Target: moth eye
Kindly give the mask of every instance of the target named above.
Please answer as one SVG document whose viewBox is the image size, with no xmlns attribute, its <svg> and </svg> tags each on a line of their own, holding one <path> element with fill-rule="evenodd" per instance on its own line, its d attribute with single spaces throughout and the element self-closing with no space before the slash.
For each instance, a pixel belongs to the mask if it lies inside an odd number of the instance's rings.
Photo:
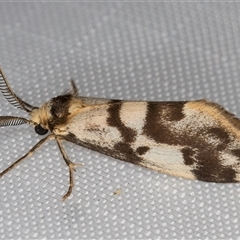
<svg viewBox="0 0 240 240">
<path fill-rule="evenodd" d="M 40 135 L 44 135 L 49 131 L 47 129 L 41 128 L 43 127 L 39 124 L 40 125 L 35 126 L 35 132 Z"/>
</svg>

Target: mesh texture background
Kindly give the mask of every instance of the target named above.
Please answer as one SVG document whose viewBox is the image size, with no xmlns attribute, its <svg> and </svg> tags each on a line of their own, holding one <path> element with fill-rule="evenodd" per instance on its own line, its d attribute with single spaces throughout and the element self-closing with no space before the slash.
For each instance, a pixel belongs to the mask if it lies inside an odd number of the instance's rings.
<svg viewBox="0 0 240 240">
<path fill-rule="evenodd" d="M 240 117 L 240 80 L 240 3 L 132 3 L 64 2 L 60 3 L 28 2 L 0 2 L 0 63 L 13 90 L 26 101 L 37 106 L 57 95 L 70 87 L 69 79 L 74 78 L 82 96 L 90 96 L 120 99 L 167 101 L 168 100 L 186 100 L 206 98 L 222 105 Z M 240 184 L 217 184 L 179 179 L 123 162 L 65 142 L 64 147 L 72 161 L 83 163 L 85 167 L 79 167 L 75 175 L 75 186 L 72 196 L 64 202 L 60 201 L 68 186 L 68 170 L 54 141 L 49 141 L 31 157 L 26 160 L 0 180 L 0 238 L 96 238 L 134 238 L 233 239 L 239 238 Z M 4 169 L 25 153 L 41 139 L 30 126 L 0 128 L 0 170 Z M 23 112 L 13 107 L 0 95 L 0 115 L 28 116 Z M 120 194 L 113 193 L 120 189 Z"/>
</svg>

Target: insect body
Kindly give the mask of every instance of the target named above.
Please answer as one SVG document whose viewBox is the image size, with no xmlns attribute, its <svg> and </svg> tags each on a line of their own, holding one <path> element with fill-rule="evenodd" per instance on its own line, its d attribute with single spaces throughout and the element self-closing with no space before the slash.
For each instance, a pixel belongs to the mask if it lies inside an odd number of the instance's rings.
<svg viewBox="0 0 240 240">
<path fill-rule="evenodd" d="M 62 141 L 65 140 L 91 149 L 124 161 L 139 165 L 165 173 L 180 177 L 205 181 L 227 183 L 240 181 L 240 120 L 217 104 L 203 100 L 174 102 L 153 102 L 127 101 L 80 97 L 78 95 L 77 88 L 72 80 L 72 90 L 52 99 L 38 108 L 23 101 L 12 91 L 1 69 L 0 70 L 0 90 L 8 101 L 13 105 L 29 113 L 30 120 L 21 117 L 7 116 L 0 117 L 0 126 L 18 125 L 28 123 L 34 126 L 37 133 L 43 135 L 50 131 L 51 133 L 41 140 L 25 155 L 1 173 L 1 177 L 33 152 L 49 139 L 55 139 L 62 155 L 69 169 L 70 179 L 69 189 L 63 197 L 64 200 L 71 194 L 73 187 L 73 172 L 78 164 L 70 161 L 62 145 Z"/>
</svg>

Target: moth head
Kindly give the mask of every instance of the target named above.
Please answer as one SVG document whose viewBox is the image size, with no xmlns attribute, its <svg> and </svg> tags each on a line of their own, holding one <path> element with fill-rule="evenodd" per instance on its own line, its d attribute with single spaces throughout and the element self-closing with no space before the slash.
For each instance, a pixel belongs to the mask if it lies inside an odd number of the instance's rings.
<svg viewBox="0 0 240 240">
<path fill-rule="evenodd" d="M 81 101 L 76 101 L 78 102 L 74 104 L 75 101 L 74 94 L 67 92 L 69 93 L 66 93 L 51 99 L 50 101 L 44 104 L 39 108 L 35 109 L 32 110 L 31 115 L 31 120 L 36 124 L 35 129 L 35 131 L 39 134 L 44 133 L 44 130 L 48 130 L 53 131 L 54 129 L 66 124 L 67 123 L 69 118 L 74 112 L 73 106 L 74 106 L 78 105 L 78 109 L 82 107 Z"/>
<path fill-rule="evenodd" d="M 29 104 L 24 101 L 14 93 L 7 81 L 5 76 L 4 76 L 3 72 L 0 67 L 0 90 L 4 96 L 13 106 L 25 111 L 30 114 L 31 119 L 29 120 L 25 118 L 12 116 L 0 116 L 0 127 L 5 126 L 11 126 L 20 125 L 26 123 L 33 125 L 37 134 L 41 135 L 45 135 L 49 130 L 52 131 L 54 127 L 67 121 L 68 116 L 73 112 L 70 108 L 71 102 L 74 98 L 78 94 L 77 89 L 72 79 L 71 81 L 72 89 L 67 91 L 61 95 L 57 97 L 53 98 L 48 102 L 44 104 L 40 107 L 35 107 Z"/>
</svg>

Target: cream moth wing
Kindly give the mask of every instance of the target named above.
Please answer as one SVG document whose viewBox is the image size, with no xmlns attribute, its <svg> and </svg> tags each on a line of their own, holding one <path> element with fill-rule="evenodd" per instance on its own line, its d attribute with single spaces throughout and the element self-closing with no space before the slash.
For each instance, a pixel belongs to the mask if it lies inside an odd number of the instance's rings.
<svg viewBox="0 0 240 240">
<path fill-rule="evenodd" d="M 226 111 L 219 105 L 202 100 L 197 101 L 183 102 L 130 102 L 120 101 L 84 108 L 82 114 L 78 114 L 73 117 L 70 122 L 61 129 L 62 132 L 66 132 L 64 139 L 100 152 L 118 159 L 136 164 L 165 173 L 175 176 L 211 182 L 235 182 L 239 181 L 239 165 L 240 149 L 239 134 L 240 122 L 231 114 Z"/>
<path fill-rule="evenodd" d="M 21 117 L 5 116 L 0 116 L 0 127 L 18 125 L 26 123 L 31 124 L 39 135 L 45 135 L 48 131 L 52 132 L 41 140 L 26 154 L 0 173 L 1 177 L 40 147 L 43 143 L 50 139 L 55 139 L 62 155 L 69 169 L 69 187 L 67 193 L 63 196 L 63 200 L 70 196 L 74 185 L 73 174 L 76 166 L 80 165 L 70 161 L 62 145 L 62 141 L 65 140 L 110 156 L 115 158 L 174 176 L 210 182 L 230 183 L 240 181 L 240 169 L 239 165 L 240 157 L 240 120 L 217 104 L 205 100 L 168 102 L 156 102 L 128 101 L 80 97 L 72 79 L 72 89 L 56 97 L 45 103 L 40 107 L 35 107 L 25 102 L 12 91 L 1 69 L 0 70 L 0 89 L 4 96 L 12 105 L 25 111 L 30 114 L 30 120 Z"/>
</svg>

